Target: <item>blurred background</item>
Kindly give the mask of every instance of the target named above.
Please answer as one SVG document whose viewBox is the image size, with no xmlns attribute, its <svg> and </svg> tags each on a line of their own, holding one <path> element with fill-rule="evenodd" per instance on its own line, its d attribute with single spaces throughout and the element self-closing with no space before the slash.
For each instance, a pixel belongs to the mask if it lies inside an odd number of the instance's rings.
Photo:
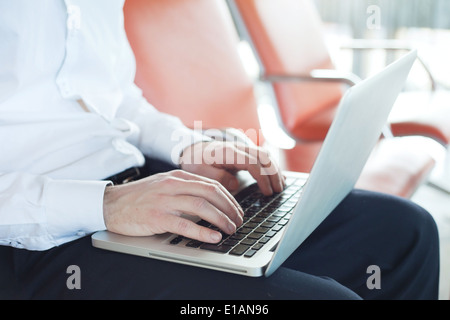
<svg viewBox="0 0 450 320">
<path fill-rule="evenodd" d="M 450 86 L 450 64 L 448 60 L 450 56 L 450 1 L 444 0 L 314 0 L 322 20 L 327 43 L 337 68 L 352 71 L 363 79 L 404 53 L 400 48 L 405 47 L 417 48 L 423 64 L 436 82 L 438 90 L 445 94 L 440 103 L 450 105 L 450 98 L 448 94 Z M 417 147 L 429 150 L 437 158 L 437 164 L 429 179 L 429 183 L 422 186 L 411 199 L 432 213 L 438 223 L 441 240 L 441 278 L 440 299 L 449 299 L 450 275 L 450 156 L 446 148 L 427 138 L 412 137 L 412 141 Z M 410 75 L 406 90 L 428 92 L 432 84 L 426 70 L 421 66 L 415 66 Z M 415 105 L 412 100 L 409 109 L 394 110 L 392 115 L 414 112 Z M 367 49 L 379 47 L 384 49 Z M 393 48 L 387 51 L 383 48 Z"/>
<path fill-rule="evenodd" d="M 419 49 L 421 57 L 429 68 L 435 78 L 445 86 L 450 86 L 450 65 L 447 61 L 450 53 L 450 1 L 446 0 L 321 0 L 314 0 L 315 4 L 324 23 L 325 32 L 328 37 L 330 48 L 335 54 L 339 53 L 336 49 L 343 49 L 351 46 L 353 39 L 368 39 L 377 41 L 377 45 L 384 43 L 386 47 L 406 45 Z M 370 67 L 377 68 L 372 62 L 382 63 L 394 59 L 394 53 L 385 50 L 359 51 L 352 52 L 347 49 L 348 53 L 343 51 L 335 61 L 342 67 L 351 68 L 358 76 L 365 77 L 370 73 Z M 417 76 L 416 81 L 420 84 L 424 84 L 424 77 Z M 395 40 L 398 42 L 389 42 L 385 40 Z"/>
<path fill-rule="evenodd" d="M 423 108 L 450 107 L 450 64 L 448 60 L 450 56 L 450 0 L 313 0 L 322 22 L 323 34 L 334 65 L 339 70 L 354 73 L 363 79 L 380 70 L 412 48 L 417 48 L 421 63 L 416 63 L 411 72 L 404 90 L 413 94 L 399 98 L 391 114 L 391 121 L 418 112 L 423 112 Z M 409 143 L 415 148 L 426 150 L 436 159 L 436 165 L 427 182 L 416 191 L 411 199 L 429 211 L 437 222 L 441 240 L 441 273 L 439 298 L 446 300 L 450 298 L 450 154 L 448 146 L 432 139 L 421 136 L 405 137 L 405 143 Z M 260 107 L 260 117 L 263 127 L 270 127 L 268 131 L 274 136 L 273 140 L 286 149 L 296 144 L 276 128 L 275 116 L 269 108 Z M 252 55 L 250 46 L 242 40 L 240 49 L 247 72 L 256 79 L 259 73 L 258 64 Z M 434 105 L 428 103 L 431 99 L 433 90 L 437 93 Z"/>
</svg>

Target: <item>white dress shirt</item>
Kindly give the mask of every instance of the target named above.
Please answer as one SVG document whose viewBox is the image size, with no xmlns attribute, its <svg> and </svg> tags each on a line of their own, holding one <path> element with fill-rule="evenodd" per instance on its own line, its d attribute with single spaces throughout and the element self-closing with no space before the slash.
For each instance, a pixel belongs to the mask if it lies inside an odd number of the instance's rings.
<svg viewBox="0 0 450 320">
<path fill-rule="evenodd" d="M 122 9 L 124 0 L 0 0 L 0 233 L 0 244 L 33 250 L 43 250 L 62 244 L 98 230 L 105 229 L 103 218 L 103 193 L 108 182 L 100 180 L 131 167 L 144 164 L 144 154 L 176 163 L 181 149 L 204 138 L 184 127 L 178 119 L 159 112 L 143 98 L 141 92 L 134 84 L 135 61 L 124 30 Z M 88 107 L 87 112 L 80 106 L 79 99 Z"/>
</svg>

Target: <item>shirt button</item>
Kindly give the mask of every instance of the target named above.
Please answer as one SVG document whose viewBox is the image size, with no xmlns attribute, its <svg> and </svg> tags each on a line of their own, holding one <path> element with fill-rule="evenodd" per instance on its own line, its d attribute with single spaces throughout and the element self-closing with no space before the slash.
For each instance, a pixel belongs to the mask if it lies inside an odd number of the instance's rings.
<svg viewBox="0 0 450 320">
<path fill-rule="evenodd" d="M 80 29 L 81 25 L 81 11 L 79 6 L 71 4 L 67 6 L 67 27 L 69 31 L 74 31 Z"/>
<path fill-rule="evenodd" d="M 23 248 L 22 244 L 21 243 L 21 242 L 13 240 L 14 241 L 10 241 L 10 245 L 15 248 Z"/>
<path fill-rule="evenodd" d="M 57 83 L 59 87 L 61 94 L 65 97 L 69 96 L 70 92 L 69 85 L 66 80 L 58 80 Z"/>
</svg>

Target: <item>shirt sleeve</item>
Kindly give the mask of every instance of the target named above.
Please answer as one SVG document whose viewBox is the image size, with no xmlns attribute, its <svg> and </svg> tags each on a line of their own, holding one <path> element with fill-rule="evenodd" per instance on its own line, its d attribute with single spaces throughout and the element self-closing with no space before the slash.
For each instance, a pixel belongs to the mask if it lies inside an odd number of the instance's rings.
<svg viewBox="0 0 450 320">
<path fill-rule="evenodd" d="M 117 116 L 125 118 L 135 124 L 139 127 L 139 134 L 129 140 L 146 155 L 166 161 L 175 165 L 179 165 L 179 158 L 182 151 L 188 146 L 201 141 L 210 141 L 211 139 L 201 133 L 188 128 L 176 117 L 159 111 L 152 106 L 143 96 L 141 91 L 137 86 L 133 85 L 128 90 L 121 106 L 118 111 Z"/>
<path fill-rule="evenodd" d="M 134 82 L 136 67 L 136 63 L 134 55 L 123 28 L 123 31 L 118 37 L 120 51 L 115 52 L 120 58 L 115 70 L 117 79 L 122 91 L 122 101 L 116 113 L 116 117 L 120 117 L 125 119 L 136 125 L 138 134 L 129 136 L 128 141 L 136 146 L 145 155 L 171 163 L 177 166 L 179 165 L 179 157 L 182 151 L 188 146 L 201 141 L 208 141 L 212 140 L 198 131 L 187 128 L 177 117 L 161 112 L 154 107 L 143 95 L 142 91 Z"/>
<path fill-rule="evenodd" d="M 103 193 L 109 181 L 91 181 L 55 180 L 44 176 L 40 176 L 23 173 L 0 173 L 0 245 L 10 246 L 32 250 L 45 250 L 82 237 L 93 232 L 106 229 L 103 218 Z"/>
</svg>

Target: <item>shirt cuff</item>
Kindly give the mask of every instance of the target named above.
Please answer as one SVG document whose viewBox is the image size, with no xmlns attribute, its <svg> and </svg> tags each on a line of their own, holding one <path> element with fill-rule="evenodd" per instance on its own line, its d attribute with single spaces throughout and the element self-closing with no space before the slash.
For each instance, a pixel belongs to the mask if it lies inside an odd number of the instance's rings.
<svg viewBox="0 0 450 320">
<path fill-rule="evenodd" d="M 47 219 L 48 233 L 52 235 L 57 245 L 79 238 L 93 232 L 106 229 L 103 216 L 103 201 L 105 188 L 111 182 L 107 181 L 98 181 L 50 180 L 46 182 L 45 191 L 45 204 Z"/>
</svg>

